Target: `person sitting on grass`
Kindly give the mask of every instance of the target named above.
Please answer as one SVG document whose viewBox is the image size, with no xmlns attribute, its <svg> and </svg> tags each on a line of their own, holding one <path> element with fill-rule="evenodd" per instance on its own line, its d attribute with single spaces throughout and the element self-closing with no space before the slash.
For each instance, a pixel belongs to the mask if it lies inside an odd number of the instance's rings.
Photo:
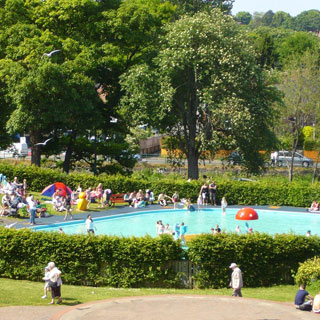
<svg viewBox="0 0 320 320">
<path fill-rule="evenodd" d="M 313 299 L 309 294 L 309 292 L 304 289 L 306 289 L 306 285 L 305 284 L 301 284 L 299 289 L 295 297 L 295 304 L 297 309 L 305 311 L 311 311 L 312 309 L 312 299 Z M 306 300 L 307 298 L 307 302 Z"/>
</svg>

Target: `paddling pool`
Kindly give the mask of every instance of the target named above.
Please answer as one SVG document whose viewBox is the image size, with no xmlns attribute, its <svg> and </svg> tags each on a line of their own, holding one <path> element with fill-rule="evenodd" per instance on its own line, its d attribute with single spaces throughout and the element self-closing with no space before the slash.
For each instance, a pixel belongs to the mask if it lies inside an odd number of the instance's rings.
<svg viewBox="0 0 320 320">
<path fill-rule="evenodd" d="M 230 232 L 234 232 L 237 225 L 239 225 L 242 233 L 246 232 L 246 222 L 235 220 L 235 215 L 239 208 L 227 208 L 226 214 L 222 215 L 220 208 L 206 208 L 202 210 L 189 213 L 187 210 L 181 209 L 176 210 L 170 209 L 143 211 L 135 211 L 130 213 L 98 218 L 94 218 L 95 233 L 98 235 L 102 234 L 122 236 L 140 236 L 149 235 L 153 237 L 157 236 L 156 231 L 156 222 L 161 219 L 164 224 L 168 223 L 173 230 L 175 225 L 184 222 L 188 229 L 187 234 L 193 234 L 210 233 L 210 229 L 218 224 L 223 231 Z M 320 214 L 304 212 L 294 212 L 271 210 L 256 210 L 259 216 L 259 220 L 248 221 L 249 226 L 253 228 L 253 231 L 264 232 L 272 235 L 278 233 L 292 233 L 305 235 L 307 230 L 311 230 L 311 234 L 316 234 L 320 235 Z M 44 226 L 38 226 L 33 228 L 34 231 L 57 231 L 61 227 L 66 234 L 85 234 L 85 220 L 80 220 Z"/>
</svg>

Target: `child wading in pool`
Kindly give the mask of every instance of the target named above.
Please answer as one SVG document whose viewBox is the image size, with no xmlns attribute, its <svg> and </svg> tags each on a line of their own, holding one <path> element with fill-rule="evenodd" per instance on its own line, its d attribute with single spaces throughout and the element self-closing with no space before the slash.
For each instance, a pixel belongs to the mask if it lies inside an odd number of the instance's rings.
<svg viewBox="0 0 320 320">
<path fill-rule="evenodd" d="M 223 197 L 221 201 L 221 204 L 222 214 L 226 214 L 226 208 L 228 204 L 225 197 Z"/>
</svg>

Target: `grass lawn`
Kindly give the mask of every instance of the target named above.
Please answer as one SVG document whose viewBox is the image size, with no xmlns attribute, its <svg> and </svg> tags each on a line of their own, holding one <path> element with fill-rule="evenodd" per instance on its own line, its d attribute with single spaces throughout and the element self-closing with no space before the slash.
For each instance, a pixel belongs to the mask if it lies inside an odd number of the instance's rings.
<svg viewBox="0 0 320 320">
<path fill-rule="evenodd" d="M 184 294 L 207 295 L 224 295 L 231 296 L 232 289 L 196 289 L 192 290 L 182 289 L 121 289 L 101 287 L 97 288 L 93 287 L 79 286 L 63 285 L 62 289 L 63 305 L 74 305 L 82 303 L 110 298 L 136 296 L 172 294 Z M 42 299 L 44 283 L 0 278 L 0 307 L 24 305 L 44 306 L 48 304 L 50 298 Z M 266 288 L 244 288 L 242 291 L 244 297 L 286 302 L 293 302 L 297 290 L 297 286 L 284 285 L 286 286 L 277 286 Z M 317 291 L 310 290 L 309 292 L 314 295 Z"/>
</svg>

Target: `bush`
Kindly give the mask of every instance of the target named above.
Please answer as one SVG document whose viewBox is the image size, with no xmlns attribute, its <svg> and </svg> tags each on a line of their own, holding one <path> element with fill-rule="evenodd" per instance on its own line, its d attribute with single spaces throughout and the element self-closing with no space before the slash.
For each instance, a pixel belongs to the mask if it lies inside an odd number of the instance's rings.
<svg viewBox="0 0 320 320">
<path fill-rule="evenodd" d="M 313 258 L 308 260 L 300 264 L 298 271 L 295 277 L 295 282 L 299 285 L 304 284 L 302 283 L 309 284 L 310 284 L 315 281 L 320 281 L 320 259 L 319 257 L 315 257 Z"/>
<path fill-rule="evenodd" d="M 179 242 L 175 241 L 169 236 L 163 236 L 156 238 L 147 237 L 137 238 L 125 238 L 110 236 L 100 236 L 92 237 L 85 235 L 66 235 L 53 232 L 33 232 L 29 230 L 10 230 L 0 227 L 0 276 L 9 278 L 41 281 L 44 271 L 44 267 L 50 261 L 54 261 L 62 272 L 64 282 L 70 284 L 83 285 L 122 287 L 174 287 L 179 285 L 178 275 L 168 267 L 169 261 L 182 259 L 182 250 Z"/>
<path fill-rule="evenodd" d="M 298 269 L 299 263 L 320 253 L 320 238 L 316 237 L 308 237 L 289 234 L 272 236 L 267 234 L 254 233 L 249 235 L 226 234 L 216 235 L 202 235 L 196 238 L 189 243 L 188 257 L 195 267 L 197 271 L 195 278 L 198 287 L 205 288 L 217 288 L 226 287 L 230 281 L 230 269 L 228 269 L 230 263 L 235 262 L 239 265 L 243 273 L 244 285 L 248 287 L 268 286 L 276 284 L 292 284 L 294 281 L 293 275 Z"/>
<path fill-rule="evenodd" d="M 118 175 L 111 176 L 104 174 L 97 176 L 85 173 L 72 173 L 68 175 L 52 169 L 47 169 L 30 166 L 19 165 L 15 166 L 3 161 L 0 164 L 0 172 L 6 175 L 10 180 L 17 176 L 21 182 L 26 177 L 30 190 L 40 192 L 48 185 L 58 181 L 63 182 L 72 188 L 76 188 L 79 183 L 83 188 L 94 187 L 101 183 L 105 187 L 110 187 L 114 193 L 120 193 L 149 189 L 153 191 L 155 195 L 164 192 L 171 196 L 177 190 L 181 198 L 190 198 L 195 202 L 197 198 L 202 184 L 201 181 L 195 181 L 187 182 L 184 180 L 159 179 L 137 178 Z M 256 182 L 232 181 L 218 181 L 217 199 L 220 199 L 225 196 L 229 204 L 244 205 L 273 205 L 303 207 L 309 207 L 313 200 L 318 198 L 320 190 L 319 185 L 310 185 L 294 183 L 276 182 L 269 181 L 265 182 Z"/>
</svg>

